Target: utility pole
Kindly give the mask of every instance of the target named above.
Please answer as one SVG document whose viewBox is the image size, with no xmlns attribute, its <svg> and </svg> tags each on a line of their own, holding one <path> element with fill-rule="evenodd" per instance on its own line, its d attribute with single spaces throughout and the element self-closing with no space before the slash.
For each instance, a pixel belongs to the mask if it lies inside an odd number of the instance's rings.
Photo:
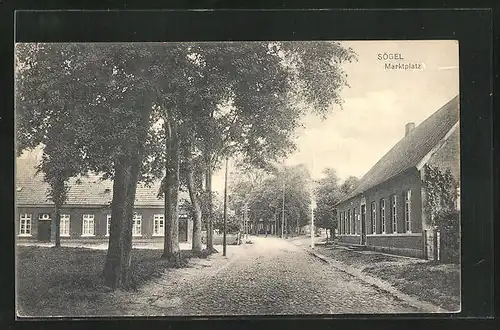
<svg viewBox="0 0 500 330">
<path fill-rule="evenodd" d="M 312 175 L 313 177 L 314 169 L 314 152 L 312 156 L 311 176 L 311 247 L 313 250 L 315 246 L 314 243 L 315 234 L 314 221 L 314 210 L 315 206 L 314 189 L 314 181 Z"/>
<path fill-rule="evenodd" d="M 277 237 L 279 235 L 278 232 L 278 223 L 277 216 L 277 212 L 275 209 L 274 218 L 274 233 Z"/>
<path fill-rule="evenodd" d="M 228 157 L 226 157 L 225 172 L 225 177 L 224 196 L 224 210 L 223 229 L 223 256 L 226 256 L 226 232 L 227 212 L 227 193 L 228 173 Z"/>
<path fill-rule="evenodd" d="M 313 201 L 311 209 L 311 248 L 313 248 L 315 247 L 314 242 L 314 235 L 315 237 L 314 228 L 314 201 Z"/>
<path fill-rule="evenodd" d="M 283 188 L 282 209 L 282 219 L 281 238 L 284 238 L 284 231 L 285 213 L 285 182 L 283 179 Z"/>
<path fill-rule="evenodd" d="M 244 210 L 244 229 L 245 239 L 248 239 L 248 223 L 247 219 L 248 215 L 248 207 L 247 203 L 245 203 Z"/>
</svg>

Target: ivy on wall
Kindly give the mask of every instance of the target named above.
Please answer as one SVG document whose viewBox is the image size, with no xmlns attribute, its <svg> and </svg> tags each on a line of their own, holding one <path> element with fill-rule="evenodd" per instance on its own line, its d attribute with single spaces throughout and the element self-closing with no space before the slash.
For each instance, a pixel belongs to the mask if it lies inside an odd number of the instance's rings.
<svg viewBox="0 0 500 330">
<path fill-rule="evenodd" d="M 425 179 L 423 183 L 426 190 L 426 202 L 424 209 L 430 217 L 430 224 L 440 232 L 440 262 L 450 263 L 457 263 L 460 259 L 460 215 L 456 205 L 458 184 L 452 175 L 449 169 L 444 171 L 435 166 L 425 165 L 424 169 Z"/>
<path fill-rule="evenodd" d="M 451 211 L 456 209 L 457 191 L 458 184 L 452 175 L 450 170 L 442 171 L 439 167 L 426 164 L 424 167 L 425 175 L 425 179 L 423 183 L 426 190 L 426 203 L 424 207 L 426 212 L 430 217 L 431 225 L 436 226 L 440 225 L 436 221 L 436 216 L 444 211 Z"/>
</svg>

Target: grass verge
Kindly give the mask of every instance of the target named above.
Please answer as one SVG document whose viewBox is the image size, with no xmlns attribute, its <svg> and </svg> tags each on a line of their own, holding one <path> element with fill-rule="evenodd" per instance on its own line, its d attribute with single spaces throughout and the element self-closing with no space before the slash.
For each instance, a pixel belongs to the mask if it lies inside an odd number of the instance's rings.
<svg viewBox="0 0 500 330">
<path fill-rule="evenodd" d="M 318 246 L 316 250 L 320 253 L 347 265 L 361 270 L 365 274 L 377 277 L 390 283 L 399 290 L 404 293 L 417 297 L 421 300 L 432 303 L 451 312 L 460 311 L 460 265 L 456 264 L 442 264 L 438 265 L 431 261 L 385 255 L 376 253 L 364 253 L 356 252 L 336 247 L 326 246 Z"/>
<path fill-rule="evenodd" d="M 17 307 L 19 316 L 86 316 L 111 314 L 112 310 L 116 311 L 119 306 L 114 306 L 113 297 L 114 293 L 104 286 L 101 275 L 105 260 L 106 251 L 77 248 L 62 247 L 57 249 L 53 248 L 31 246 L 27 247 L 18 246 L 17 251 Z M 143 284 L 153 278 L 161 276 L 170 268 L 186 266 L 190 257 L 205 257 L 209 254 L 204 252 L 200 255 L 195 255 L 190 251 L 181 251 L 181 259 L 178 265 L 161 258 L 162 250 L 133 249 L 132 254 L 131 276 L 132 284 L 132 289 L 136 289 Z"/>
</svg>

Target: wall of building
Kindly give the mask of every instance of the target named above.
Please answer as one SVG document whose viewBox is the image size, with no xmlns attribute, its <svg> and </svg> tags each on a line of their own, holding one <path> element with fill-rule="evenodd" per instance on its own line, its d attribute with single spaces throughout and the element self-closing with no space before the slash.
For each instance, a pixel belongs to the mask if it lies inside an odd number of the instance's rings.
<svg viewBox="0 0 500 330">
<path fill-rule="evenodd" d="M 27 237 L 22 237 L 22 239 L 37 239 L 38 228 L 38 224 L 39 220 L 38 221 L 39 214 L 52 213 L 53 211 L 53 207 L 39 207 L 35 208 L 31 207 L 19 207 L 16 215 L 15 224 L 15 235 L 18 236 L 20 232 L 20 215 L 26 213 L 31 215 L 31 236 Z"/>
<path fill-rule="evenodd" d="M 360 244 L 361 240 L 360 242 L 361 238 L 360 235 L 339 235 L 338 237 L 340 243 L 357 245 Z"/>
<path fill-rule="evenodd" d="M 460 177 L 460 138 L 458 126 L 445 142 L 436 152 L 429 160 L 428 163 L 430 165 L 439 167 L 443 171 L 450 170 L 455 180 L 459 181 Z"/>
<path fill-rule="evenodd" d="M 343 212 L 346 214 L 346 228 L 350 228 L 350 234 L 348 231 L 344 234 L 339 234 L 339 240 L 341 243 L 352 244 L 361 244 L 360 229 L 360 219 L 358 219 L 358 215 L 360 214 L 361 198 L 357 196 L 339 205 L 338 210 L 338 219 L 340 219 L 339 214 Z M 352 220 L 349 226 L 348 218 L 349 210 L 351 210 L 352 214 Z"/>
<path fill-rule="evenodd" d="M 366 205 L 366 222 L 365 222 L 367 238 L 366 245 L 385 252 L 415 256 L 420 256 L 423 252 L 422 215 L 421 190 L 421 182 L 419 173 L 416 169 L 412 169 L 400 175 L 366 191 L 360 196 L 354 198 L 339 205 L 338 209 L 339 213 L 354 208 L 356 213 L 355 219 L 357 232 L 357 235 L 348 235 L 338 234 L 340 243 L 353 244 L 360 244 L 361 240 L 360 236 L 361 230 L 361 206 L 362 198 Z M 405 232 L 405 195 L 408 190 L 411 190 L 411 233 Z M 393 234 L 391 228 L 391 195 L 397 195 L 397 209 L 396 213 L 397 225 L 397 233 Z M 382 233 L 381 219 L 380 214 L 380 203 L 381 199 L 385 199 L 386 227 L 386 234 Z M 371 210 L 372 202 L 375 202 L 376 211 L 375 224 L 375 232 L 372 231 Z"/>
<path fill-rule="evenodd" d="M 391 196 L 395 195 L 397 199 L 397 208 L 396 212 L 397 226 L 397 234 L 406 234 L 405 227 L 405 195 L 407 191 L 411 190 L 411 233 L 422 233 L 422 225 L 421 220 L 422 216 L 421 193 L 421 187 L 422 185 L 419 172 L 414 168 L 404 173 L 373 188 L 363 193 L 366 199 L 367 211 L 367 234 L 382 234 L 380 218 L 380 200 L 384 199 L 386 203 L 386 233 L 392 233 L 391 226 Z M 372 233 L 371 210 L 371 202 L 376 202 L 376 233 Z"/>
<path fill-rule="evenodd" d="M 423 236 L 422 232 L 417 234 L 400 236 L 394 235 L 376 235 L 367 237 L 367 245 L 370 249 L 381 252 L 392 253 L 400 255 L 413 257 L 424 258 L 424 245 Z"/>
<path fill-rule="evenodd" d="M 70 239 L 92 240 L 99 239 L 107 239 L 107 216 L 111 214 L 111 209 L 108 207 L 62 207 L 61 214 L 70 214 L 70 223 L 69 236 L 62 236 L 61 240 Z M 20 237 L 20 239 L 37 239 L 39 222 L 38 218 L 40 214 L 47 213 L 51 214 L 52 221 L 51 222 L 51 240 L 54 240 L 55 232 L 54 207 L 18 207 L 18 213 L 16 216 L 16 237 L 19 233 L 20 227 L 20 214 L 29 213 L 32 217 L 31 226 L 32 228 L 30 237 Z M 150 208 L 140 207 L 134 211 L 142 216 L 141 223 L 141 235 L 132 237 L 135 239 L 147 239 L 156 238 L 153 236 L 154 228 L 154 214 L 163 214 L 163 209 L 159 208 Z M 90 214 L 94 215 L 94 236 L 86 237 L 82 237 L 83 225 L 83 214 Z M 187 236 L 187 242 L 191 242 L 192 238 L 192 219 L 189 217 L 184 219 L 180 219 L 180 221 L 187 221 L 187 224 L 178 227 L 187 229 L 187 235 L 179 235 L 182 236 Z"/>
</svg>

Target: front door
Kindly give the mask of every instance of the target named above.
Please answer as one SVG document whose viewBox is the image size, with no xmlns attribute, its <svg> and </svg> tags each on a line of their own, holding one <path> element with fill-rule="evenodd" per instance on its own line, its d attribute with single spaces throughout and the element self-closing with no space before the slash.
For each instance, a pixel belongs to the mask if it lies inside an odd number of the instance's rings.
<svg viewBox="0 0 500 330">
<path fill-rule="evenodd" d="M 49 242 L 51 237 L 51 222 L 52 222 L 50 217 L 48 214 L 44 214 L 39 216 L 38 227 L 38 241 L 45 242 Z"/>
<path fill-rule="evenodd" d="M 366 204 L 362 204 L 361 207 L 361 245 L 366 245 Z"/>
</svg>

